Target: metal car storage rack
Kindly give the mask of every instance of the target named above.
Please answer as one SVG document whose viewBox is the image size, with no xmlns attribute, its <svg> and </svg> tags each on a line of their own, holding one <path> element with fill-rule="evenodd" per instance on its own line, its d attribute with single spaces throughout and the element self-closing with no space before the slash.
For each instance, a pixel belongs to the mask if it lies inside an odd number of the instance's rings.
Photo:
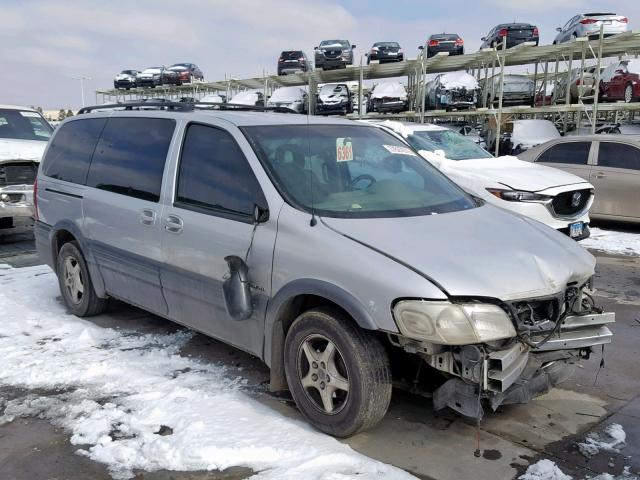
<svg viewBox="0 0 640 480">
<path fill-rule="evenodd" d="M 579 90 L 578 103 L 571 104 L 570 88 L 565 88 L 566 93 L 564 101 L 546 105 L 546 87 L 564 77 L 566 85 L 571 85 L 572 70 L 579 68 L 581 81 L 587 63 L 601 67 L 604 58 L 638 57 L 640 53 L 640 32 L 628 32 L 605 38 L 601 32 L 599 39 L 578 38 L 568 43 L 542 46 L 526 43 L 507 49 L 504 44 L 465 55 L 450 56 L 446 53 L 440 53 L 428 59 L 424 48 L 417 58 L 395 63 L 364 65 L 361 57 L 360 64 L 341 69 L 324 71 L 316 69 L 310 72 L 284 76 L 270 75 L 244 79 L 230 78 L 214 82 L 197 82 L 189 85 L 121 90 L 112 89 L 96 91 L 96 104 L 163 98 L 174 100 L 182 98 L 197 100 L 208 94 L 224 92 L 228 100 L 236 92 L 248 89 L 262 89 L 266 98 L 273 89 L 284 86 L 308 86 L 309 112 L 314 113 L 318 85 L 326 83 L 357 83 L 357 105 L 362 107 L 364 92 L 363 81 L 405 77 L 409 96 L 409 110 L 401 113 L 375 114 L 362 112 L 362 108 L 347 117 L 362 119 L 400 119 L 420 122 L 442 120 L 463 121 L 477 125 L 493 117 L 498 125 L 496 136 L 500 137 L 500 127 L 505 119 L 526 118 L 548 118 L 567 131 L 568 125 L 588 125 L 593 133 L 597 122 L 631 121 L 640 111 L 640 102 L 628 103 L 599 103 L 597 95 L 588 96 L 586 91 Z M 427 75 L 466 70 L 483 84 L 481 108 L 463 111 L 427 110 L 426 105 Z M 536 92 L 542 92 L 542 101 L 540 106 L 518 106 L 504 107 L 502 103 L 505 69 L 510 66 L 533 66 Z M 487 87 L 495 84 L 485 80 L 499 74 L 498 106 L 486 105 Z M 596 69 L 595 87 L 600 83 L 600 68 Z"/>
</svg>

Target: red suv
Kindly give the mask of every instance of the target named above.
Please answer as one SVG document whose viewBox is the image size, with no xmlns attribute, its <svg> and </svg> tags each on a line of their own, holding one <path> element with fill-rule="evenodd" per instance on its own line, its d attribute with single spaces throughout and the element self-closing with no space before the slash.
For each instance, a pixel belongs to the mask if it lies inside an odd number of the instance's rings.
<svg viewBox="0 0 640 480">
<path fill-rule="evenodd" d="M 627 103 L 640 100 L 640 59 L 633 59 L 631 60 L 623 60 L 617 63 L 612 64 L 603 71 L 599 87 L 600 99 L 613 101 L 618 100 L 623 100 Z"/>
</svg>

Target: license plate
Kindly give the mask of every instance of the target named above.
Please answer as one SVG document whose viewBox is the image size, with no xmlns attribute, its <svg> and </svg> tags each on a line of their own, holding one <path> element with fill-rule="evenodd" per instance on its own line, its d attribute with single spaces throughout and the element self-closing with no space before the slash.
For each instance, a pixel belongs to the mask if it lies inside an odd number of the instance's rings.
<svg viewBox="0 0 640 480">
<path fill-rule="evenodd" d="M 390 56 L 396 56 L 397 54 L 397 52 L 383 52 L 386 54 Z"/>
<path fill-rule="evenodd" d="M 582 236 L 584 228 L 584 223 L 582 222 L 576 222 L 578 223 L 573 223 L 569 225 L 569 237 L 574 238 Z"/>
<path fill-rule="evenodd" d="M 606 20 L 604 21 L 603 22 L 603 23 L 608 25 L 612 24 L 612 21 L 610 20 Z"/>
</svg>

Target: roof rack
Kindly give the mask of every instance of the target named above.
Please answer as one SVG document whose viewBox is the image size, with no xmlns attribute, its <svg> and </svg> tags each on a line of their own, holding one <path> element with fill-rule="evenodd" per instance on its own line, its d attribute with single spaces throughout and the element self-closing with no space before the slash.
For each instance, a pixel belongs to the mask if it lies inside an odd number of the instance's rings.
<svg viewBox="0 0 640 480">
<path fill-rule="evenodd" d="M 89 113 L 96 110 L 113 109 L 131 110 L 136 109 L 138 110 L 142 107 L 150 107 L 175 111 L 180 111 L 187 112 L 195 109 L 204 110 L 210 109 L 261 112 L 289 113 L 298 114 L 295 110 L 285 107 L 269 107 L 219 102 L 182 101 L 178 102 L 168 101 L 138 101 L 134 102 L 120 103 L 102 105 L 96 105 L 81 108 L 77 114 L 82 114 Z"/>
<path fill-rule="evenodd" d="M 135 102 L 119 103 L 103 105 L 95 105 L 81 108 L 78 112 L 78 114 L 90 113 L 95 110 L 110 109 L 115 109 L 132 110 L 135 108 L 139 109 L 141 107 L 149 107 L 166 108 L 167 110 L 188 111 L 193 111 L 193 104 L 189 102 L 153 101 L 137 101 Z"/>
</svg>

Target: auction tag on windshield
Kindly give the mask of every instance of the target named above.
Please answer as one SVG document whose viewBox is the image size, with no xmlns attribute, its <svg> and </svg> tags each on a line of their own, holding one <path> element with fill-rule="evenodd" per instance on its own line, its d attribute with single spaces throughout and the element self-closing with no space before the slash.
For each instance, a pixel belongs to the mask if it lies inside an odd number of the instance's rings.
<svg viewBox="0 0 640 480">
<path fill-rule="evenodd" d="M 336 158 L 337 162 L 352 161 L 354 157 L 353 156 L 353 150 L 351 138 L 348 137 L 344 138 L 336 138 Z"/>
<path fill-rule="evenodd" d="M 407 155 L 416 156 L 415 154 L 410 148 L 406 147 L 391 145 L 383 145 L 383 147 L 393 154 Z"/>
</svg>

